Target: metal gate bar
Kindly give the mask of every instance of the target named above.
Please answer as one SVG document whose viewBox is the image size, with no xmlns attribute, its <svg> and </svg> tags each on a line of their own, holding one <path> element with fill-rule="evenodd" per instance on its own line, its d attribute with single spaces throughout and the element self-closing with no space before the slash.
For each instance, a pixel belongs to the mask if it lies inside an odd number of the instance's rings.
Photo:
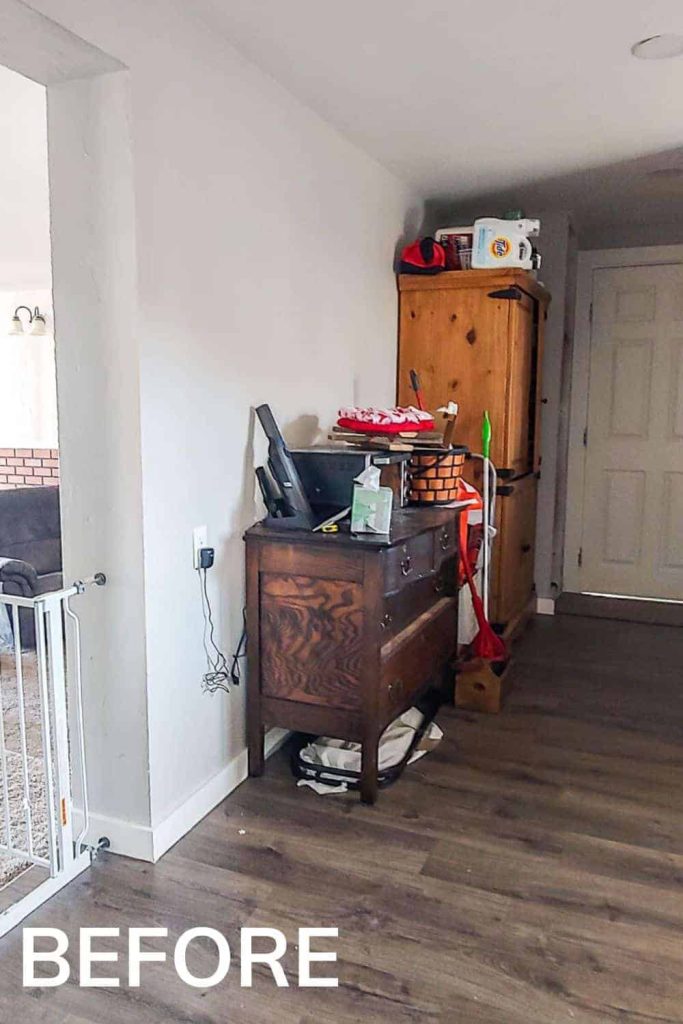
<svg viewBox="0 0 683 1024">
<path fill-rule="evenodd" d="M 19 751 L 8 751 L 5 702 L 0 687 L 0 768 L 2 772 L 0 795 L 4 812 L 4 828 L 0 837 L 0 851 L 48 869 L 51 877 L 0 915 L 0 936 L 8 930 L 86 867 L 91 859 L 82 845 L 88 825 L 88 799 L 82 714 L 82 689 L 80 655 L 80 627 L 78 618 L 69 605 L 71 597 L 83 593 L 88 583 L 101 585 L 106 581 L 102 573 L 67 588 L 29 598 L 0 593 L 0 603 L 9 607 L 14 646 Z M 26 713 L 26 684 L 20 620 L 20 609 L 27 609 L 32 615 L 35 629 L 38 712 L 42 748 L 40 757 L 30 751 Z M 36 847 L 34 808 L 32 804 L 30 764 L 32 760 L 40 761 L 44 780 L 47 833 L 47 857 Z M 83 825 L 74 835 L 69 725 L 70 720 L 75 734 L 71 738 L 79 773 L 83 807 Z M 18 757 L 21 761 L 21 815 L 16 808 L 13 822 L 8 760 Z M 68 665 L 74 676 L 69 687 L 66 659 L 70 628 L 74 655 Z M 23 844 L 16 835 L 17 819 L 23 818 L 27 841 Z"/>
<path fill-rule="evenodd" d="M 28 852 L 30 861 L 34 858 L 33 826 L 30 797 L 30 787 L 28 771 L 28 750 L 25 713 L 25 700 L 23 674 L 23 665 L 21 655 L 21 633 L 20 618 L 17 607 L 11 606 L 11 620 L 13 633 L 15 640 L 15 666 L 18 708 L 19 712 L 20 742 L 22 763 L 23 803 L 28 841 Z"/>
</svg>

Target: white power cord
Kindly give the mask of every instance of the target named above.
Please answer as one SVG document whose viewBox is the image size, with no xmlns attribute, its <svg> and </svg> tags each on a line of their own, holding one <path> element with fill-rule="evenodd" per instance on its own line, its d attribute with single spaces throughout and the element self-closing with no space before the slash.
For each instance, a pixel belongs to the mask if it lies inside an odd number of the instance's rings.
<svg viewBox="0 0 683 1024">
<path fill-rule="evenodd" d="M 207 587 L 207 569 L 198 569 L 204 623 L 203 634 L 203 644 L 207 665 L 207 670 L 202 677 L 202 689 L 206 692 L 213 693 L 219 690 L 229 693 L 230 672 L 225 656 L 216 643 L 214 637 L 214 625 Z"/>
</svg>

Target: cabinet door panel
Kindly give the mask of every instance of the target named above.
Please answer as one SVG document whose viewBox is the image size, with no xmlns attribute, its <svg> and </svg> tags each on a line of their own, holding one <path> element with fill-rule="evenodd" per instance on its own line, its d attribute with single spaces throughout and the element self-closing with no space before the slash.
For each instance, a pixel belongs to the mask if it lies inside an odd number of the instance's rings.
<svg viewBox="0 0 683 1024">
<path fill-rule="evenodd" d="M 507 377 L 507 404 L 508 412 L 506 428 L 504 461 L 499 466 L 513 471 L 515 475 L 522 475 L 533 470 L 536 423 L 536 358 L 537 352 L 534 304 L 530 297 L 523 293 L 520 300 L 511 302 L 510 327 L 510 359 Z"/>
<path fill-rule="evenodd" d="M 460 408 L 454 441 L 467 445 L 474 451 L 481 451 L 481 429 L 483 410 L 489 409 L 493 431 L 492 460 L 501 466 L 505 454 L 506 382 L 508 371 L 508 343 L 511 301 L 489 297 L 489 288 L 451 288 L 403 291 L 400 300 L 400 329 L 397 399 L 401 405 L 414 404 L 415 398 L 410 386 L 409 370 L 414 368 L 420 374 L 426 407 L 433 412 L 450 400 L 458 401 Z"/>
<path fill-rule="evenodd" d="M 537 480 L 532 474 L 512 482 L 510 495 L 497 498 L 497 523 L 498 533 L 495 541 L 492 578 L 491 618 L 493 622 L 506 624 L 517 617 L 527 605 L 533 593 L 534 577 L 534 558 Z"/>
</svg>

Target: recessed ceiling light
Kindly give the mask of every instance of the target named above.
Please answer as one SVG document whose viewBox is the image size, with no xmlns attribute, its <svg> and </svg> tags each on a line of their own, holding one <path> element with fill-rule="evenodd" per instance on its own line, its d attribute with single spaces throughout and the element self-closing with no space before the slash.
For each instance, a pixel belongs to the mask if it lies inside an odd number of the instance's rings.
<svg viewBox="0 0 683 1024">
<path fill-rule="evenodd" d="M 683 55 L 683 36 L 675 34 L 662 34 L 646 38 L 634 44 L 631 49 L 631 53 L 637 58 L 649 60 L 667 59 Z"/>
</svg>

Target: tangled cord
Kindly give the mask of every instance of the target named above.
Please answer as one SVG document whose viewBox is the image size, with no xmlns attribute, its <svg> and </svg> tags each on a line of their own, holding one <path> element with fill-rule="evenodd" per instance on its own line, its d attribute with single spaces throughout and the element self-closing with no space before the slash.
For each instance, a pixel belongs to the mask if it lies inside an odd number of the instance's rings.
<svg viewBox="0 0 683 1024">
<path fill-rule="evenodd" d="M 207 665 L 207 671 L 202 677 L 202 688 L 204 692 L 214 693 L 218 691 L 230 692 L 230 685 L 239 686 L 241 679 L 241 670 L 240 661 L 246 654 L 246 614 L 243 610 L 243 631 L 229 667 L 225 656 L 218 646 L 214 638 L 215 627 L 207 587 L 207 569 L 199 570 L 202 610 L 204 621 L 203 644 Z"/>
</svg>

